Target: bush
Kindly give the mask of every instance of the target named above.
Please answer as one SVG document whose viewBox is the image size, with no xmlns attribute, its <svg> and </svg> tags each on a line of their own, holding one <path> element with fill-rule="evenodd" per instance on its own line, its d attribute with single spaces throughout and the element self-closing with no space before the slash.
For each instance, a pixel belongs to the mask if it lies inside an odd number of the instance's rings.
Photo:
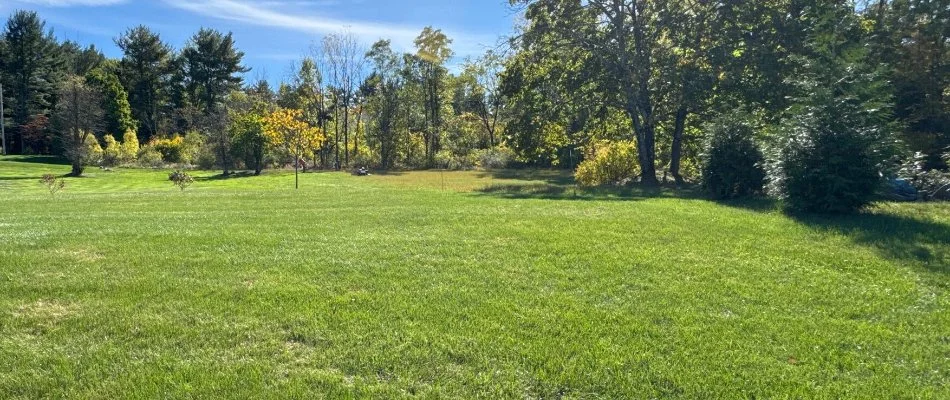
<svg viewBox="0 0 950 400">
<path fill-rule="evenodd" d="M 486 149 L 475 151 L 476 164 L 478 168 L 489 170 L 496 169 L 504 169 L 509 167 L 513 162 L 515 158 L 515 154 L 510 149 L 502 147 L 491 149 Z"/>
<path fill-rule="evenodd" d="M 197 152 L 193 161 L 193 165 L 197 166 L 201 170 L 215 170 L 219 165 L 218 155 L 213 150 L 212 146 L 204 146 L 199 148 L 198 152 Z"/>
<path fill-rule="evenodd" d="M 145 167 L 158 168 L 164 165 L 162 154 L 155 150 L 152 146 L 146 145 L 140 149 L 140 151 L 137 156 L 137 160 L 139 165 Z"/>
<path fill-rule="evenodd" d="M 47 189 L 53 198 L 60 191 L 65 188 L 66 184 L 65 180 L 59 178 L 52 174 L 44 174 L 42 177 L 41 182 Z"/>
<path fill-rule="evenodd" d="M 762 192 L 765 182 L 764 157 L 754 138 L 755 131 L 744 115 L 724 115 L 707 126 L 707 136 L 701 170 L 703 187 L 713 197 L 719 199 L 729 199 L 752 195 Z"/>
<path fill-rule="evenodd" d="M 184 135 L 182 142 L 182 162 L 184 163 L 193 165 L 198 163 L 202 150 L 205 146 L 205 136 L 196 131 L 189 131 Z"/>
<path fill-rule="evenodd" d="M 173 136 L 154 139 L 147 145 L 151 147 L 161 154 L 164 162 L 169 163 L 178 164 L 185 163 L 186 155 L 185 143 L 183 138 L 179 135 L 175 135 Z"/>
<path fill-rule="evenodd" d="M 82 153 L 82 165 L 100 165 L 103 161 L 104 151 L 95 135 L 90 133 L 86 136 L 84 144 L 85 149 Z"/>
<path fill-rule="evenodd" d="M 640 172 L 637 155 L 637 146 L 635 141 L 616 141 L 610 142 L 595 143 L 588 151 L 583 162 L 579 165 L 575 175 L 577 182 L 582 186 L 592 187 L 610 185 L 623 185 L 633 181 L 639 176 Z"/>
<path fill-rule="evenodd" d="M 169 180 L 182 191 L 183 191 L 194 183 L 194 179 L 190 175 L 185 172 L 177 170 L 169 175 Z"/>
<path fill-rule="evenodd" d="M 448 150 L 441 150 L 434 155 L 434 167 L 436 168 L 450 170 L 470 170 L 475 168 L 475 160 L 467 156 L 459 156 Z"/>
<path fill-rule="evenodd" d="M 124 163 L 131 163 L 136 161 L 140 150 L 140 147 L 136 132 L 133 130 L 128 130 L 123 136 L 123 141 L 121 147 L 120 161 Z"/>
<path fill-rule="evenodd" d="M 112 135 L 108 134 L 104 136 L 103 140 L 106 145 L 103 155 L 103 165 L 108 166 L 113 166 L 118 165 L 121 161 L 122 150 L 121 146 Z"/>
<path fill-rule="evenodd" d="M 887 120 L 872 113 L 876 105 L 863 102 L 853 97 L 836 96 L 831 88 L 814 85 L 811 95 L 790 111 L 793 116 L 784 123 L 773 161 L 769 169 L 771 191 L 784 201 L 786 208 L 793 211 L 825 213 L 845 213 L 857 211 L 870 204 L 883 182 L 884 165 L 890 157 L 887 146 L 891 144 Z"/>
</svg>

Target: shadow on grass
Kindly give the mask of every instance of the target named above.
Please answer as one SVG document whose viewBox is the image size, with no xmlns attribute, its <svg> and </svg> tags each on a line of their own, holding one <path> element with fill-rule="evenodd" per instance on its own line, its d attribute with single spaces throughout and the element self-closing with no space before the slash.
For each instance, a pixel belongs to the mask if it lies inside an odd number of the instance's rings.
<svg viewBox="0 0 950 400">
<path fill-rule="evenodd" d="M 250 171 L 243 171 L 239 172 L 233 172 L 227 175 L 221 174 L 214 175 L 212 176 L 196 177 L 194 181 L 201 182 L 222 181 L 226 180 L 248 178 L 259 176 Z"/>
<path fill-rule="evenodd" d="M 507 169 L 503 170 L 491 170 L 479 172 L 479 178 L 491 178 L 503 180 L 515 180 L 544 182 L 552 185 L 569 186 L 575 183 L 574 177 L 570 171 L 566 170 L 525 169 Z"/>
<path fill-rule="evenodd" d="M 581 201 L 632 201 L 661 198 L 701 199 L 693 189 L 676 189 L 665 187 L 650 187 L 635 185 L 616 187 L 582 188 L 575 185 L 560 185 L 548 183 L 527 183 L 525 184 L 501 184 L 491 185 L 476 191 L 481 194 L 510 199 L 535 199 Z"/>
<path fill-rule="evenodd" d="M 946 274 L 950 272 L 950 225 L 892 214 L 868 213 L 851 215 L 792 215 L 793 219 L 808 226 L 849 236 L 856 244 L 871 247 L 886 257 L 898 261 L 917 261 L 929 270 Z"/>
<path fill-rule="evenodd" d="M 66 165 L 70 165 L 69 161 L 63 158 L 54 156 L 32 156 L 17 155 L 11 156 L 0 157 L 0 161 L 24 163 L 39 164 Z"/>
</svg>

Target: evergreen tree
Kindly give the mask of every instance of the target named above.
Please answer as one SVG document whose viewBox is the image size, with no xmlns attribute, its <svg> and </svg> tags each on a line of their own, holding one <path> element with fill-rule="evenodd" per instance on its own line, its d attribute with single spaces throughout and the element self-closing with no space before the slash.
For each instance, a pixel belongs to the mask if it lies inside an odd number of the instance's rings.
<svg viewBox="0 0 950 400">
<path fill-rule="evenodd" d="M 188 44 L 182 52 L 182 69 L 186 92 L 191 103 L 199 112 L 207 114 L 212 113 L 227 94 L 234 90 L 239 90 L 243 82 L 242 74 L 251 70 L 241 65 L 244 53 L 236 49 L 232 34 L 226 34 L 210 29 L 202 29 L 191 38 Z"/>
<path fill-rule="evenodd" d="M 138 134 L 140 141 L 146 142 L 153 136 L 159 134 L 163 110 L 165 110 L 170 90 L 169 83 L 172 73 L 172 49 L 161 40 L 160 36 L 143 25 L 128 30 L 114 41 L 124 54 L 119 66 L 119 77 L 123 87 L 127 90 L 133 118 L 139 122 Z"/>
<path fill-rule="evenodd" d="M 31 147 L 34 151 L 42 148 L 45 144 L 37 143 L 26 133 L 31 130 L 25 128 L 31 121 L 46 120 L 55 104 L 57 85 L 63 78 L 63 62 L 60 56 L 60 50 L 52 31 L 46 31 L 46 25 L 34 11 L 17 11 L 8 20 L 3 34 L 4 52 L 0 58 L 0 69 L 2 75 L 8 120 L 8 125 L 13 127 L 8 134 L 8 147 L 11 152 L 22 152 Z"/>
</svg>

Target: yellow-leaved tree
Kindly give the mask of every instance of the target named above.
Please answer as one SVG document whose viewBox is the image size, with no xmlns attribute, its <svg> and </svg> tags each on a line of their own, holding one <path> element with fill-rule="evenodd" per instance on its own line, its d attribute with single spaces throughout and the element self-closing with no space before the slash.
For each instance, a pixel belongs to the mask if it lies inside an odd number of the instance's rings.
<svg viewBox="0 0 950 400">
<path fill-rule="evenodd" d="M 295 176 L 295 187 L 299 189 L 299 170 L 300 160 L 311 156 L 313 149 L 320 148 L 326 137 L 320 129 L 311 125 L 304 120 L 302 110 L 280 108 L 264 117 L 265 136 L 271 146 L 294 158 Z"/>
</svg>

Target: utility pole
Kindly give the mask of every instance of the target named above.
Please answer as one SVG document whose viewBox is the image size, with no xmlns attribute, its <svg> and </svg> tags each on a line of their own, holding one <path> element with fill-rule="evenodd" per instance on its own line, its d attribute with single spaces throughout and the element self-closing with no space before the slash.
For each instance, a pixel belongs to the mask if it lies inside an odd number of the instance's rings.
<svg viewBox="0 0 950 400">
<path fill-rule="evenodd" d="M 1 82 L 0 85 L 0 138 L 2 141 L 0 144 L 2 144 L 2 155 L 7 155 L 7 151 L 5 131 L 5 123 L 4 104 L 3 87 Z"/>
</svg>

